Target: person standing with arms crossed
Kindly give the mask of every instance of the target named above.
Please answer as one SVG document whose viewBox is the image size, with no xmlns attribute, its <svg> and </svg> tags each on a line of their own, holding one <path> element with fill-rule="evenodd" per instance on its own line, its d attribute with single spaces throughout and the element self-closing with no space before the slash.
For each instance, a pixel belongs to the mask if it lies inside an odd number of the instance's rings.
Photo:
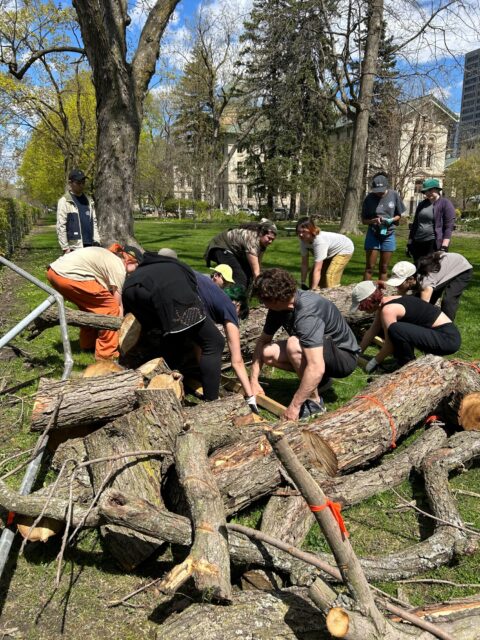
<svg viewBox="0 0 480 640">
<path fill-rule="evenodd" d="M 66 192 L 59 200 L 57 206 L 57 217 L 56 228 L 59 244 L 64 254 L 74 250 L 92 246 L 100 246 L 100 239 L 98 231 L 94 203 L 93 199 L 84 193 L 86 178 L 85 174 L 79 169 L 74 169 L 68 175 L 68 188 Z"/>
</svg>

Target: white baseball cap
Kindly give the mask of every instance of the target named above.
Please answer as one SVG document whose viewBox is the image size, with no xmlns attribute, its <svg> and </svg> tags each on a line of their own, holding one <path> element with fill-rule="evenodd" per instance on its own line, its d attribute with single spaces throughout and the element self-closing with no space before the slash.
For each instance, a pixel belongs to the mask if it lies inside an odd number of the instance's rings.
<svg viewBox="0 0 480 640">
<path fill-rule="evenodd" d="M 350 312 L 352 313 L 358 310 L 360 303 L 374 293 L 377 288 L 373 281 L 369 280 L 370 281 L 363 281 L 359 283 L 353 288 L 352 293 L 352 304 L 350 308 Z"/>
<path fill-rule="evenodd" d="M 392 271 L 392 277 L 386 281 L 387 285 L 395 286 L 396 287 L 401 285 L 408 278 L 412 276 L 416 273 L 416 269 L 415 265 L 407 261 L 400 261 L 393 266 Z"/>
</svg>

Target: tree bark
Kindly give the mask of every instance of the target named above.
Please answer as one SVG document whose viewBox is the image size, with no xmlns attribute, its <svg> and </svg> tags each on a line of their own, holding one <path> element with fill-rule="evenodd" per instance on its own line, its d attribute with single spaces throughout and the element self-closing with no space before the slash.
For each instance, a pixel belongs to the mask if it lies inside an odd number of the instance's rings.
<svg viewBox="0 0 480 640">
<path fill-rule="evenodd" d="M 176 448 L 176 467 L 178 476 L 185 493 L 194 528 L 194 538 L 189 557 L 193 563 L 193 578 L 197 589 L 204 598 L 212 598 L 220 602 L 229 603 L 233 599 L 230 580 L 230 562 L 225 514 L 221 496 L 208 464 L 206 440 L 203 435 L 192 428 L 178 434 Z"/>
<path fill-rule="evenodd" d="M 86 326 L 98 329 L 103 329 L 118 330 L 123 322 L 121 317 L 98 314 L 65 308 L 66 321 L 68 325 L 78 327 Z M 48 309 L 40 316 L 36 318 L 30 326 L 29 335 L 28 339 L 31 340 L 35 338 L 46 329 L 55 326 L 59 325 L 58 311 L 56 306 Z"/>
<path fill-rule="evenodd" d="M 381 39 L 383 16 L 383 0 L 370 0 L 367 4 L 368 16 L 365 53 L 361 62 L 360 88 L 356 108 L 350 160 L 349 172 L 340 228 L 340 233 L 356 233 L 358 229 L 358 216 L 360 209 L 360 201 L 363 190 L 363 184 L 368 135 L 368 130 L 372 101 L 375 76 L 377 65 L 379 47 Z"/>
<path fill-rule="evenodd" d="M 132 371 L 125 371 L 116 374 L 87 379 L 75 379 L 64 381 L 54 381 L 44 378 L 40 380 L 31 418 L 31 431 L 40 431 L 46 428 L 50 421 L 61 396 L 61 402 L 55 421 L 50 428 L 59 429 L 82 425 L 94 425 L 127 413 L 133 410 L 137 404 L 135 390 L 143 387 L 143 379 L 139 373 Z"/>
<path fill-rule="evenodd" d="M 85 440 L 85 446 L 90 459 L 112 456 L 131 451 L 165 450 L 173 452 L 173 440 L 183 427 L 183 418 L 178 401 L 172 391 L 163 391 L 156 394 L 156 402 L 145 406 L 120 418 L 89 435 Z M 159 508 L 163 507 L 161 493 L 162 463 L 160 459 L 143 457 L 139 460 L 129 458 L 92 464 L 91 473 L 93 486 L 96 494 L 106 486 L 110 486 L 120 491 L 128 491 Z M 111 553 L 126 570 L 130 571 L 153 553 L 159 546 L 158 539 L 136 533 L 128 528 L 107 525 L 102 528 L 102 533 Z"/>
<path fill-rule="evenodd" d="M 103 244 L 107 245 L 114 241 L 124 243 L 133 238 L 133 198 L 139 138 L 144 100 L 150 80 L 155 70 L 161 36 L 179 0 L 158 0 L 153 4 L 141 33 L 137 49 L 133 55 L 127 55 L 127 40 L 126 29 L 129 23 L 126 2 L 99 3 L 94 0 L 72 0 L 75 8 L 96 91 L 97 113 L 97 129 L 95 189 L 100 235 Z"/>
<path fill-rule="evenodd" d="M 395 440 L 404 435 L 436 409 L 444 395 L 468 393 L 480 385 L 479 376 L 472 368 L 433 356 L 426 356 L 392 374 L 383 376 L 368 386 L 364 393 L 368 398 L 355 398 L 339 409 L 305 425 L 295 422 L 280 423 L 279 427 L 285 434 L 291 446 L 302 462 L 330 475 L 360 467 L 391 449 L 394 434 L 387 412 L 392 416 L 395 428 Z M 225 500 L 226 509 L 229 514 L 236 513 L 258 499 L 268 494 L 284 480 L 278 464 L 264 435 L 260 435 L 220 449 L 214 452 L 210 459 L 213 471 Z M 369 398 L 377 398 L 385 411 Z"/>
</svg>

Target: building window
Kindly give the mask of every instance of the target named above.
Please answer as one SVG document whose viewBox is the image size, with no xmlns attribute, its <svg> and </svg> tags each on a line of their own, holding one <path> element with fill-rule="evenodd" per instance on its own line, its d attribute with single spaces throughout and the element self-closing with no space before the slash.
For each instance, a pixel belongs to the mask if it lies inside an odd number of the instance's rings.
<svg viewBox="0 0 480 640">
<path fill-rule="evenodd" d="M 434 141 L 432 137 L 431 139 L 430 137 L 427 149 L 426 160 L 426 167 L 429 168 L 432 166 L 433 154 Z"/>
<path fill-rule="evenodd" d="M 253 198 L 254 196 L 254 189 L 252 185 L 248 185 L 247 188 L 247 197 L 249 198 Z"/>
<path fill-rule="evenodd" d="M 418 166 L 423 166 L 425 158 L 424 159 L 425 151 L 425 145 L 424 141 L 421 141 L 418 148 Z"/>
<path fill-rule="evenodd" d="M 243 197 L 243 186 L 244 185 L 241 184 L 237 185 L 237 196 L 240 201 L 242 201 Z"/>
<path fill-rule="evenodd" d="M 244 174 L 244 167 L 243 162 L 237 162 L 237 166 L 236 171 L 237 175 L 237 179 L 239 179 L 243 178 Z"/>
</svg>

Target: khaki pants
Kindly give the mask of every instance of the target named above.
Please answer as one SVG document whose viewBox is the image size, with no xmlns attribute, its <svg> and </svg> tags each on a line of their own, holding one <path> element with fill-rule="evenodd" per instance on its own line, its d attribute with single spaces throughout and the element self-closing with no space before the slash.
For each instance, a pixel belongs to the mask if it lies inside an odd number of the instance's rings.
<svg viewBox="0 0 480 640">
<path fill-rule="evenodd" d="M 336 255 L 329 259 L 323 261 L 321 276 L 319 287 L 322 288 L 332 288 L 340 285 L 343 273 L 346 266 L 352 257 L 353 254 L 345 254 L 343 255 Z"/>
</svg>

